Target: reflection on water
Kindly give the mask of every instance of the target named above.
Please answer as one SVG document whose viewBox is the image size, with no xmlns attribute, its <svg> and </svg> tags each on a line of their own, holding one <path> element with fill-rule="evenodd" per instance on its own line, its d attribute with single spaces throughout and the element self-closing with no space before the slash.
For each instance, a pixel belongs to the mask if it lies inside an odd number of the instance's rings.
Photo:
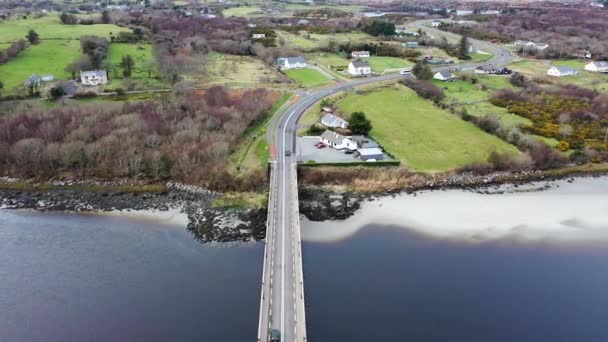
<svg viewBox="0 0 608 342">
<path fill-rule="evenodd" d="M 454 190 L 404 195 L 366 203 L 355 216 L 345 221 L 325 222 L 302 221 L 304 271 L 306 284 L 308 333 L 311 340 L 360 342 L 375 341 L 481 341 L 485 342 L 538 341 L 608 341 L 608 186 L 608 177 L 597 179 L 581 179 L 572 183 L 558 182 L 559 187 L 543 192 L 526 192 L 519 187 L 509 194 L 491 195 Z"/>
<path fill-rule="evenodd" d="M 309 340 L 362 342 L 373 341 L 482 341 L 486 342 L 539 341 L 608 341 L 608 248 L 604 246 L 567 246 L 538 242 L 519 243 L 500 240 L 473 244 L 432 238 L 400 228 L 372 225 L 363 228 L 351 238 L 332 243 L 307 242 L 302 245 L 307 296 L 307 319 Z M 320 224 L 307 222 L 304 230 Z"/>
<path fill-rule="evenodd" d="M 229 245 L 223 244 L 200 244 L 182 227 L 107 216 L 91 216 L 9 211 L 0 211 L 0 341 L 246 341 L 257 335 L 257 325 L 263 244 L 259 243 Z"/>
</svg>

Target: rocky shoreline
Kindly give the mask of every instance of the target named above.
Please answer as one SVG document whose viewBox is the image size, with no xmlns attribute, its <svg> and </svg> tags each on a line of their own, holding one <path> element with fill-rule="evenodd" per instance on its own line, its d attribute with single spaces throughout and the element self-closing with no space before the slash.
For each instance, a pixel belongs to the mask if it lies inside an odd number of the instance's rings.
<svg viewBox="0 0 608 342">
<path fill-rule="evenodd" d="M 97 192 L 68 189 L 56 189 L 40 191 L 0 190 L 0 209 L 31 209 L 39 211 L 84 212 L 94 213 L 130 211 L 166 211 L 176 209 L 188 216 L 187 230 L 191 232 L 196 239 L 202 242 L 219 242 L 261 240 L 265 237 L 267 209 L 214 208 L 211 201 L 220 194 L 201 189 L 190 189 L 185 186 L 170 186 L 166 191 L 146 193 L 111 191 L 101 191 Z"/>
</svg>

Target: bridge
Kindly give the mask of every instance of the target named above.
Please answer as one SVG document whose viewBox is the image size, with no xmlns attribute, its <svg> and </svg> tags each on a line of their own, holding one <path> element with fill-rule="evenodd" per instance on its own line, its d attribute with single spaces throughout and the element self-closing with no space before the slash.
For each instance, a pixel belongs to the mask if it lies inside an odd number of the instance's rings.
<svg viewBox="0 0 608 342">
<path fill-rule="evenodd" d="M 270 164 L 270 181 L 267 228 L 264 253 L 257 342 L 270 342 L 270 332 L 277 329 L 281 334 L 281 342 L 300 342 L 307 341 L 305 310 L 304 279 L 303 274 L 299 214 L 295 139 L 298 120 L 307 109 L 317 102 L 335 93 L 351 89 L 365 84 L 393 80 L 403 77 L 400 73 L 375 77 L 364 78 L 336 84 L 326 88 L 300 94 L 298 99 L 284 110 L 279 110 L 270 122 L 267 137 L 275 152 L 274 160 Z M 501 64 L 509 62 L 513 56 L 506 50 L 488 43 L 471 39 L 472 44 L 479 48 L 487 49 L 494 57 L 483 63 L 473 63 L 461 66 L 462 70 L 471 69 L 488 63 Z M 436 34 L 442 34 L 442 31 L 424 27 L 424 29 Z M 447 66 L 434 69 L 435 71 L 453 68 Z M 413 23 L 419 28 L 422 22 Z"/>
</svg>

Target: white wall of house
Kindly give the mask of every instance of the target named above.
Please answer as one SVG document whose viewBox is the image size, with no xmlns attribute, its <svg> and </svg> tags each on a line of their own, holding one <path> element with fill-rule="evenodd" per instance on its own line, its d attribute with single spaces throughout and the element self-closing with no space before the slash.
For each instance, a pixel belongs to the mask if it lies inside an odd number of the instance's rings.
<svg viewBox="0 0 608 342">
<path fill-rule="evenodd" d="M 445 77 L 439 72 L 438 72 L 434 75 L 434 79 L 440 80 L 443 81 L 447 81 L 453 79 L 454 77 L 451 73 L 449 77 Z"/>
<path fill-rule="evenodd" d="M 352 62 L 348 64 L 348 70 L 349 74 L 356 76 L 365 75 L 370 75 L 371 73 L 371 67 L 367 66 L 368 67 L 362 67 L 356 68 Z"/>
<path fill-rule="evenodd" d="M 547 71 L 547 75 L 552 76 L 560 77 L 567 76 L 573 76 L 577 75 L 577 72 L 576 71 L 570 72 L 564 72 L 560 71 L 557 67 L 552 67 Z"/>
<path fill-rule="evenodd" d="M 585 70 L 593 72 L 608 72 L 608 66 L 604 67 L 598 67 L 596 63 L 595 62 L 591 62 L 591 63 L 586 64 L 584 68 Z"/>
<path fill-rule="evenodd" d="M 103 85 L 107 84 L 107 77 L 102 75 L 100 76 L 90 76 L 82 75 L 81 78 L 81 83 L 84 85 L 94 85 L 92 86 L 99 85 Z"/>
<path fill-rule="evenodd" d="M 357 148 L 357 144 L 348 138 L 345 137 L 341 142 L 334 143 L 328 140 L 321 138 L 320 139 L 321 142 L 333 148 L 338 150 L 343 149 L 356 150 Z"/>
</svg>

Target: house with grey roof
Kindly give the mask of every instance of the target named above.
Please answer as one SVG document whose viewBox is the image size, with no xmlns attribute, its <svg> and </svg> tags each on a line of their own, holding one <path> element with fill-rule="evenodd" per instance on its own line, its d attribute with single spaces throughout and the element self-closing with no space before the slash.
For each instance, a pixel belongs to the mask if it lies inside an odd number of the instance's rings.
<svg viewBox="0 0 608 342">
<path fill-rule="evenodd" d="M 547 71 L 547 75 L 552 76 L 558 77 L 571 76 L 577 76 L 578 72 L 573 68 L 568 66 L 553 66 Z"/>
<path fill-rule="evenodd" d="M 342 118 L 337 116 L 333 114 L 328 113 L 323 116 L 320 123 L 327 127 L 334 128 L 341 128 L 346 129 L 348 126 L 348 122 Z"/>
<path fill-rule="evenodd" d="M 584 69 L 588 71 L 594 72 L 607 73 L 608 73 L 608 62 L 604 61 L 594 61 L 585 65 Z"/>
<path fill-rule="evenodd" d="M 320 136 L 320 142 L 335 149 L 348 149 L 353 151 L 357 149 L 357 144 L 353 141 L 347 137 L 335 132 L 327 130 Z"/>
<path fill-rule="evenodd" d="M 306 68 L 307 66 L 306 60 L 304 56 L 292 56 L 288 57 L 281 57 L 277 58 L 276 63 L 277 67 L 282 70 L 285 70 L 297 68 Z"/>
<path fill-rule="evenodd" d="M 360 148 L 357 150 L 357 154 L 361 160 L 366 161 L 376 161 L 384 159 L 384 155 L 383 151 L 379 148 L 377 147 L 373 147 L 375 148 Z"/>
<path fill-rule="evenodd" d="M 445 70 L 441 70 L 443 71 L 438 71 L 438 72 L 434 74 L 433 78 L 438 80 L 445 81 L 451 81 L 455 79 L 455 75 L 449 71 Z"/>
<path fill-rule="evenodd" d="M 106 70 L 93 70 L 89 71 L 80 71 L 81 83 L 84 85 L 96 86 L 99 85 L 104 85 L 108 82 Z"/>
<path fill-rule="evenodd" d="M 354 60 L 356 61 L 351 61 L 348 66 L 348 73 L 353 76 L 366 76 L 371 74 L 371 68 L 370 64 L 366 61 L 358 60 Z"/>
<path fill-rule="evenodd" d="M 40 86 L 42 82 L 42 78 L 39 76 L 35 74 L 34 74 L 29 77 L 29 79 L 28 77 L 24 83 L 25 86 L 29 88 L 35 88 L 40 87 Z"/>
</svg>

